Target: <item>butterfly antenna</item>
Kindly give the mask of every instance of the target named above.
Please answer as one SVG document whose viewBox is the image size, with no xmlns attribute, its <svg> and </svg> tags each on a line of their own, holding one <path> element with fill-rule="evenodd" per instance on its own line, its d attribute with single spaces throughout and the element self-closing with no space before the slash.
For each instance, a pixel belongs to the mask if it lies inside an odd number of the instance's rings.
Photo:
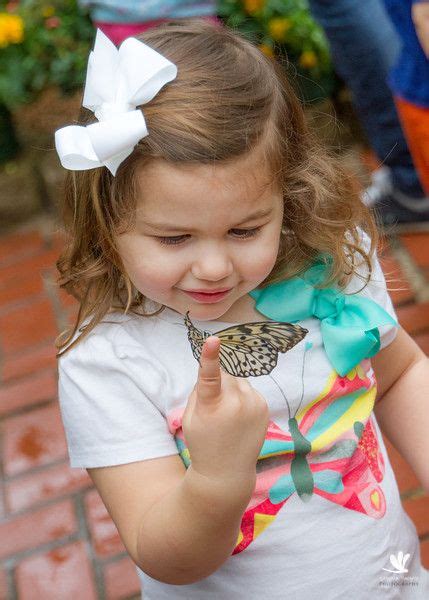
<svg viewBox="0 0 429 600">
<path fill-rule="evenodd" d="M 306 344 L 305 345 L 303 360 L 301 373 L 302 391 L 300 401 L 296 410 L 295 413 L 294 417 L 296 416 L 301 406 L 303 400 L 305 387 L 304 383 L 304 379 L 305 363 L 308 350 L 312 347 L 312 345 Z"/>
<path fill-rule="evenodd" d="M 286 403 L 288 409 L 289 417 L 290 419 L 291 415 L 291 412 L 289 403 L 287 398 L 282 389 L 278 383 L 272 376 L 271 374 L 268 374 L 268 377 L 273 381 L 280 391 Z"/>
</svg>

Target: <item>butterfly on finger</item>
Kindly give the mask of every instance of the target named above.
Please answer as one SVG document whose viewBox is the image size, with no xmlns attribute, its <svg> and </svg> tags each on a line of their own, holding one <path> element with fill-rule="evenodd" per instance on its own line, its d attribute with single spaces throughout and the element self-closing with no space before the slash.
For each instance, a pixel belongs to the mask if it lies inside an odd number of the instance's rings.
<svg viewBox="0 0 429 600">
<path fill-rule="evenodd" d="M 219 361 L 223 370 L 236 377 L 242 377 L 268 375 L 276 366 L 279 352 L 284 353 L 288 351 L 301 341 L 309 331 L 298 325 L 285 322 L 271 321 L 262 321 L 235 325 L 214 333 L 209 332 L 196 328 L 189 317 L 189 310 L 184 318 L 188 333 L 188 337 L 194 356 L 199 363 L 204 342 L 208 337 L 214 335 L 220 339 Z"/>
</svg>

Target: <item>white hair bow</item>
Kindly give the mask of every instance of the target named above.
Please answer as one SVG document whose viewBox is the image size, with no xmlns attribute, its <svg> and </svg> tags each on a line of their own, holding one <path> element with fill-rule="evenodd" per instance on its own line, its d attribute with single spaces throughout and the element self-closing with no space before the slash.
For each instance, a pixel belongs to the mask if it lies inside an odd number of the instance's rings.
<svg viewBox="0 0 429 600">
<path fill-rule="evenodd" d="M 62 166 L 70 170 L 87 170 L 105 165 L 114 176 L 119 166 L 132 152 L 137 142 L 148 134 L 145 120 L 141 110 L 136 110 L 137 106 L 149 102 L 165 84 L 177 77 L 177 67 L 158 52 L 134 38 L 127 38 L 118 49 L 99 29 L 97 31 L 94 49 L 89 56 L 83 103 L 84 107 L 93 111 L 99 122 L 84 126 L 68 126 L 55 131 L 55 144 Z"/>
</svg>

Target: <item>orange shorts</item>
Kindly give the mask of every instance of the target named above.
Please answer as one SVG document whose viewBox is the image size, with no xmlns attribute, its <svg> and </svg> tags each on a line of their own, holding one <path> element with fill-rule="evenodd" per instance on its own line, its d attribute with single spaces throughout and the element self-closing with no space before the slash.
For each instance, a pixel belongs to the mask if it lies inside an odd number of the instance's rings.
<svg viewBox="0 0 429 600">
<path fill-rule="evenodd" d="M 409 102 L 395 96 L 395 100 L 399 115 L 409 148 L 424 191 L 429 197 L 429 108 L 419 107 Z"/>
</svg>

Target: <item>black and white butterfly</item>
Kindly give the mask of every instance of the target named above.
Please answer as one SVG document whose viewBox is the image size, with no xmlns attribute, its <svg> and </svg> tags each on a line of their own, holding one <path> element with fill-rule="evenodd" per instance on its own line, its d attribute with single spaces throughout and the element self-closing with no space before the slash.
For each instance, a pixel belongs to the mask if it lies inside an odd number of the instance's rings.
<svg viewBox="0 0 429 600">
<path fill-rule="evenodd" d="M 194 356 L 199 363 L 204 341 L 213 334 L 221 340 L 219 355 L 221 367 L 230 374 L 237 377 L 268 375 L 276 366 L 279 352 L 284 353 L 291 349 L 305 337 L 309 331 L 297 325 L 285 322 L 269 321 L 261 321 L 235 325 L 214 333 L 198 330 L 189 319 L 189 310 L 184 317 L 185 324 L 188 330 L 188 337 Z"/>
</svg>

